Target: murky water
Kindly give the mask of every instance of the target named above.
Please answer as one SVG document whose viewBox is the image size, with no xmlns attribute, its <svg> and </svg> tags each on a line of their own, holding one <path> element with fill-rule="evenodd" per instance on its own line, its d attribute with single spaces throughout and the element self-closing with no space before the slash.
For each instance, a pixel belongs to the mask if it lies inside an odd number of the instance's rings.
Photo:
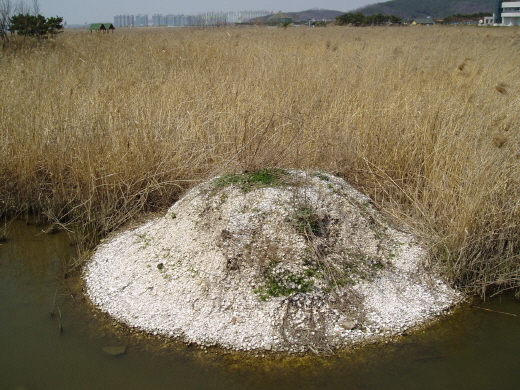
<svg viewBox="0 0 520 390">
<path fill-rule="evenodd" d="M 71 281 L 62 279 L 61 262 L 74 254 L 64 234 L 45 235 L 40 228 L 17 221 L 9 230 L 9 241 L 0 244 L 0 389 L 215 389 L 407 389 L 518 389 L 520 385 L 520 304 L 507 297 L 478 305 L 493 312 L 465 306 L 425 331 L 404 337 L 395 342 L 367 347 L 352 352 L 324 358 L 247 358 L 189 347 L 170 342 L 150 341 L 127 333 L 89 310 L 78 291 L 71 287 Z M 126 354 L 113 356 L 103 352 L 104 347 L 126 346 Z"/>
</svg>

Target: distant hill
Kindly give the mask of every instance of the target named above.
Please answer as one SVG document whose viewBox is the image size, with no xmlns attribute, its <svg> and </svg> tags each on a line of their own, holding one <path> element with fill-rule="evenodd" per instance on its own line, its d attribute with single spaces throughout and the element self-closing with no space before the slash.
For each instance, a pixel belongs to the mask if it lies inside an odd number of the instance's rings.
<svg viewBox="0 0 520 390">
<path fill-rule="evenodd" d="M 293 19 L 293 22 L 306 22 L 310 19 L 313 19 L 317 21 L 325 20 L 330 21 L 335 21 L 336 17 L 347 13 L 345 12 L 335 10 L 319 9 L 316 8 L 303 11 L 295 12 L 285 12 L 285 14 Z M 263 17 L 260 17 L 250 21 L 250 23 L 267 23 L 267 19 L 273 15 L 267 15 Z"/>
<path fill-rule="evenodd" d="M 345 14 L 345 12 L 333 10 L 322 9 L 318 9 L 314 8 L 316 9 L 311 9 L 303 11 L 297 12 L 287 12 L 286 14 L 290 17 L 296 22 L 301 21 L 308 21 L 309 19 L 322 20 L 328 20 L 332 21 L 336 19 L 336 17 L 340 15 Z"/>
<path fill-rule="evenodd" d="M 405 19 L 423 18 L 429 16 L 435 19 L 457 14 L 471 14 L 483 12 L 493 12 L 494 0 L 390 0 L 392 1 L 383 2 L 366 6 L 355 10 L 342 11 L 322 9 L 316 8 L 298 12 L 286 12 L 287 15 L 292 18 L 294 22 L 305 22 L 312 18 L 317 21 L 324 20 L 334 21 L 338 15 L 342 15 L 348 12 L 361 12 L 366 15 L 374 15 L 379 13 L 387 15 L 394 15 Z M 254 23 L 266 23 L 269 15 L 250 22 Z"/>
<path fill-rule="evenodd" d="M 367 15 L 374 15 L 378 13 L 389 15 L 395 15 L 404 19 L 423 18 L 429 16 L 433 18 L 443 18 L 450 15 L 459 14 L 470 14 L 482 12 L 493 12 L 494 0 L 393 0 L 385 2 L 370 5 L 357 9 L 356 12 L 361 12 Z"/>
</svg>

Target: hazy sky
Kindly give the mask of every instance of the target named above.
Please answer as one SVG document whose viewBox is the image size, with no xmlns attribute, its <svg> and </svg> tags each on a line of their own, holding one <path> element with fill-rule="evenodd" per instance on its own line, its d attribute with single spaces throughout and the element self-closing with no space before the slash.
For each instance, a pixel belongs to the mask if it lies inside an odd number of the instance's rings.
<svg viewBox="0 0 520 390">
<path fill-rule="evenodd" d="M 65 21 L 69 24 L 80 24 L 98 22 L 113 22 L 113 16 L 120 14 L 148 14 L 150 18 L 154 14 L 195 14 L 208 11 L 222 11 L 267 10 L 276 12 L 281 10 L 285 12 L 306 10 L 312 8 L 322 8 L 343 11 L 347 12 L 366 5 L 381 2 L 386 0 L 247 0 L 238 1 L 224 0 L 188 0 L 182 1 L 160 0 L 38 0 L 41 14 L 47 17 L 54 16 L 63 16 Z M 34 0 L 24 0 L 25 4 L 31 5 Z M 13 0 L 14 4 L 20 0 Z"/>
</svg>

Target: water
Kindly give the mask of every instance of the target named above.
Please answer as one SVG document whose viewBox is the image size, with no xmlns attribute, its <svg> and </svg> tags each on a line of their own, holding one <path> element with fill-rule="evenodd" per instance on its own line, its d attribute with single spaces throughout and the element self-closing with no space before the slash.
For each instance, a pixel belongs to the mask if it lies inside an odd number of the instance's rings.
<svg viewBox="0 0 520 390">
<path fill-rule="evenodd" d="M 73 279 L 62 279 L 62 262 L 75 254 L 64 234 L 44 234 L 38 227 L 16 222 L 9 230 L 9 241 L 0 244 L 0 389 L 174 389 L 355 389 L 518 389 L 520 384 L 520 304 L 507 296 L 478 305 L 491 311 L 465 306 L 426 330 L 407 336 L 388 344 L 370 346 L 336 356 L 304 359 L 259 358 L 209 352 L 171 342 L 152 340 L 128 333 L 88 307 L 82 298 L 80 289 Z M 108 346 L 127 346 L 126 354 L 111 357 L 102 350 Z M 517 316 L 494 312 L 506 312 Z"/>
</svg>

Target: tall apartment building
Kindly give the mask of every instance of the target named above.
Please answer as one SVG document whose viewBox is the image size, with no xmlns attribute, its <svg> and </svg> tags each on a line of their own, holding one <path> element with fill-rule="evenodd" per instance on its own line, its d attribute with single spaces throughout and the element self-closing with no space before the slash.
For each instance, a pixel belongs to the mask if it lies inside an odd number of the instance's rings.
<svg viewBox="0 0 520 390">
<path fill-rule="evenodd" d="M 117 27 L 133 27 L 135 24 L 135 19 L 134 15 L 118 15 L 114 17 L 114 26 Z"/>
<path fill-rule="evenodd" d="M 148 16 L 147 14 L 143 15 L 140 14 L 135 17 L 135 27 L 148 27 L 149 23 L 148 20 Z"/>
<path fill-rule="evenodd" d="M 166 18 L 161 14 L 154 14 L 152 17 L 152 25 L 155 26 L 165 26 L 166 24 Z"/>
</svg>

